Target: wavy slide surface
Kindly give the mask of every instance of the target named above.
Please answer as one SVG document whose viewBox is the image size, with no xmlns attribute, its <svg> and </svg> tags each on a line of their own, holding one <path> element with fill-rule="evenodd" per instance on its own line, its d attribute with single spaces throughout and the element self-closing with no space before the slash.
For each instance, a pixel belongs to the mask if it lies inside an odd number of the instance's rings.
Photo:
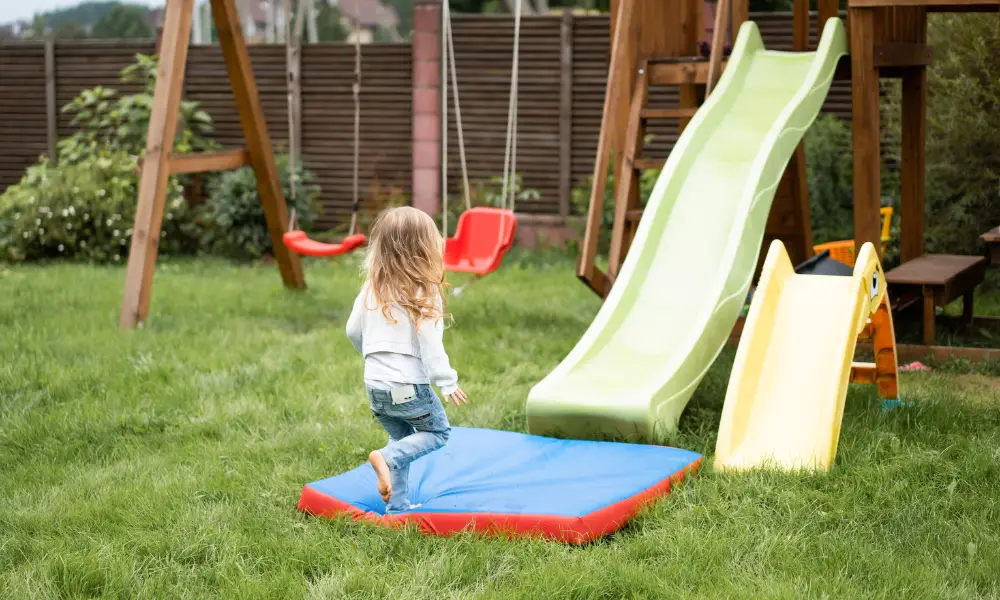
<svg viewBox="0 0 1000 600">
<path fill-rule="evenodd" d="M 848 51 L 844 25 L 838 18 L 828 20 L 816 52 L 796 53 L 766 50 L 755 23 L 748 21 L 741 26 L 731 57 L 715 90 L 694 116 L 671 153 L 652 192 L 630 250 L 612 290 L 590 327 L 562 363 L 532 389 L 527 400 L 528 426 L 531 433 L 579 438 L 607 436 L 652 439 L 676 429 L 679 417 L 699 382 L 722 348 L 739 315 L 756 267 L 770 206 L 788 160 L 810 124 L 816 118 L 830 86 L 838 59 Z"/>
</svg>

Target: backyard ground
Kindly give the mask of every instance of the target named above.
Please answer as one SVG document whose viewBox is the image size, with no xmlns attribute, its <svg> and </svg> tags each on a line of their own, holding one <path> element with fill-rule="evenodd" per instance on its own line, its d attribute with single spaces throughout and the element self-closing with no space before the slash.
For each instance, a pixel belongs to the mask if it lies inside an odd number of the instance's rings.
<svg viewBox="0 0 1000 600">
<path fill-rule="evenodd" d="M 360 388 L 362 363 L 343 332 L 358 283 L 357 262 L 309 262 L 307 293 L 286 292 L 272 267 L 239 267 L 216 261 L 161 262 L 147 330 L 127 334 L 117 330 L 124 269 L 82 266 L 0 267 L 0 589 L 4 598 L 678 598 L 996 598 L 1000 587 L 1000 385 L 996 365 L 940 364 L 931 372 L 902 375 L 902 392 L 913 407 L 882 415 L 870 388 L 853 389 L 848 397 L 836 466 L 825 475 L 755 474 L 725 477 L 709 468 L 732 354 L 727 349 L 700 387 L 670 444 L 706 454 L 706 468 L 619 533 L 581 549 L 543 541 L 509 541 L 466 535 L 446 539 L 303 515 L 294 509 L 303 484 L 352 468 L 385 441 Z M 574 278 L 571 257 L 513 254 L 502 269 L 449 301 L 456 323 L 445 339 L 471 404 L 447 409 L 453 424 L 525 431 L 524 403 L 528 390 L 569 351 L 599 308 L 598 299 Z"/>
</svg>

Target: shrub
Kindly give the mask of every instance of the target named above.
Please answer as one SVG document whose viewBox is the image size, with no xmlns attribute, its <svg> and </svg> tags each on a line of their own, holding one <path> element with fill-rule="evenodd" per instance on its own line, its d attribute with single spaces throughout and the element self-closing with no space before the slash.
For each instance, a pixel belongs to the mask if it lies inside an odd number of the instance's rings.
<svg viewBox="0 0 1000 600">
<path fill-rule="evenodd" d="M 119 78 L 122 83 L 142 83 L 143 92 L 119 97 L 117 90 L 100 86 L 84 90 L 72 101 L 63 107 L 62 111 L 72 116 L 71 124 L 78 129 L 73 135 L 60 141 L 58 147 L 59 161 L 75 162 L 99 148 L 119 149 L 134 155 L 143 155 L 153 101 L 157 64 L 155 57 L 138 54 L 135 62 L 121 70 Z M 199 152 L 214 149 L 218 146 L 209 136 L 212 130 L 212 120 L 208 113 L 200 109 L 197 102 L 181 100 L 174 149 L 175 153 Z"/>
<path fill-rule="evenodd" d="M 848 125 L 833 115 L 825 114 L 817 118 L 804 137 L 810 217 L 814 243 L 853 239 L 854 231 L 854 218 L 852 133 Z M 883 163 L 881 167 L 881 201 L 883 205 L 898 206 L 898 173 Z M 892 260 L 899 243 L 890 243 L 887 258 Z M 884 136 L 883 145 L 892 146 L 891 132 Z M 898 224 L 898 207 L 893 222 Z M 898 233 L 893 239 L 898 242 Z"/>
<path fill-rule="evenodd" d="M 204 214 L 211 223 L 205 239 L 206 247 L 213 251 L 234 258 L 258 258 L 273 251 L 272 245 L 258 191 L 254 171 L 248 167 L 222 173 L 209 184 L 209 195 L 204 207 Z M 316 220 L 316 200 L 321 189 L 312 183 L 314 175 L 298 161 L 295 168 L 296 197 L 294 205 L 299 227 L 306 229 Z M 282 189 L 291 210 L 291 185 L 288 154 L 278 154 L 276 160 Z"/>
<path fill-rule="evenodd" d="M 19 183 L 9 188 L 0 198 L 0 256 L 13 261 L 65 258 L 102 262 L 118 262 L 128 254 L 134 220 L 137 190 L 136 158 L 118 150 L 100 149 L 72 164 L 52 165 L 46 158 L 29 168 Z M 196 244 L 195 229 L 191 224 L 179 183 L 173 178 L 168 187 L 159 251 L 164 254 L 190 252 Z"/>
<path fill-rule="evenodd" d="M 804 140 L 811 221 L 815 243 L 853 238 L 853 179 L 852 138 L 850 129 L 839 119 L 832 115 L 821 115 L 813 124 L 806 134 Z"/>
<path fill-rule="evenodd" d="M 1000 15 L 946 13 L 931 15 L 927 36 L 934 50 L 934 59 L 928 70 L 928 99 L 926 133 L 926 248 L 928 252 L 981 253 L 979 234 L 1000 223 L 1000 76 Z M 887 126 L 894 135 L 899 136 L 899 92 L 889 98 Z M 890 148 L 898 159 L 898 140 Z"/>
</svg>

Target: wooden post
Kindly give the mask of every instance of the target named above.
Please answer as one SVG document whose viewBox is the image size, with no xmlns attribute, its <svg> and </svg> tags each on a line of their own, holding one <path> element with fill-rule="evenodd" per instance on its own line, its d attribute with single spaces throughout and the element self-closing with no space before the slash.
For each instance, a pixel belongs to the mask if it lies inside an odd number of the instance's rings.
<svg viewBox="0 0 1000 600">
<path fill-rule="evenodd" d="M 560 151 L 559 199 L 560 216 L 565 217 L 570 215 L 572 186 L 572 98 L 573 64 L 573 14 L 571 9 L 565 9 L 563 13 L 560 32 L 561 43 L 560 66 L 560 112 L 559 129 Z"/>
<path fill-rule="evenodd" d="M 246 45 L 241 30 L 241 25 L 234 0 L 210 0 L 218 36 L 251 162 L 257 181 L 257 188 L 263 207 L 276 261 L 283 281 L 287 287 L 301 289 L 306 287 L 298 255 L 290 252 L 283 242 L 283 235 L 288 229 L 289 214 L 280 184 L 271 143 L 259 98 Z"/>
<path fill-rule="evenodd" d="M 839 4 L 838 0 L 817 0 L 817 15 L 816 36 L 817 42 L 821 38 L 823 29 L 828 19 L 832 18 L 839 17 Z"/>
<path fill-rule="evenodd" d="M 925 206 L 925 154 L 927 79 L 926 66 L 915 66 L 904 71 L 901 89 L 902 116 L 901 121 L 901 155 L 900 260 L 901 264 L 919 257 L 924 254 Z M 908 8 L 897 20 L 902 21 L 897 27 L 897 34 L 907 42 L 921 44 L 926 43 L 926 8 Z"/>
<path fill-rule="evenodd" d="M 717 7 L 713 29 L 708 76 L 705 91 L 706 98 L 710 95 L 716 80 L 720 76 L 722 58 L 726 32 L 728 25 L 729 0 L 718 0 Z"/>
<path fill-rule="evenodd" d="M 809 4 L 809 0 L 795 0 L 793 7 L 793 50 L 797 52 L 806 52 L 809 48 L 809 23 L 810 17 Z"/>
<path fill-rule="evenodd" d="M 596 156 L 594 165 L 591 194 L 585 230 L 577 272 L 578 277 L 603 298 L 610 288 L 607 278 L 595 265 L 600 235 L 606 185 L 611 152 L 620 150 L 622 143 L 618 140 L 624 133 L 627 122 L 629 92 L 634 80 L 633 76 L 638 50 L 638 26 L 632 10 L 615 10 L 617 2 L 612 4 L 612 50 Z"/>
<path fill-rule="evenodd" d="M 624 146 L 616 158 L 619 164 L 618 172 L 622 175 L 615 181 L 616 187 L 614 195 L 616 202 L 609 256 L 608 275 L 612 282 L 616 279 L 619 270 L 629 249 L 626 241 L 627 213 L 631 210 L 639 208 L 639 178 L 634 174 L 636 153 L 641 146 L 645 133 L 642 117 L 642 112 L 646 105 L 648 92 L 647 68 L 644 62 L 639 68 L 639 74 L 634 86 L 630 111 L 628 132 Z"/>
<path fill-rule="evenodd" d="M 906 71 L 902 79 L 901 161 L 901 201 L 900 262 L 903 263 L 923 255 L 925 192 L 925 124 L 927 91 L 926 68 L 920 67 Z"/>
<path fill-rule="evenodd" d="M 878 70 L 874 65 L 874 49 L 875 39 L 874 8 L 849 8 L 853 117 L 852 124 L 854 184 L 854 235 L 856 247 L 860 248 L 865 242 L 872 242 L 881 261 L 880 184 L 880 128 Z"/>
<path fill-rule="evenodd" d="M 672 56 L 695 56 L 698 52 L 698 44 L 702 31 L 702 2 L 698 0 L 681 0 L 680 13 L 681 17 L 680 30 L 681 34 L 680 39 L 673 41 Z M 700 85 L 686 84 L 679 86 L 678 106 L 683 109 L 696 108 L 700 105 L 704 98 L 704 87 Z M 690 121 L 690 117 L 684 117 L 677 120 L 677 132 L 678 136 L 682 133 Z"/>
<path fill-rule="evenodd" d="M 181 85 L 186 61 L 194 0 L 173 0 L 167 3 L 160 49 L 160 55 L 142 173 L 140 180 L 138 201 L 128 264 L 123 302 L 119 325 L 123 328 L 133 328 L 143 323 L 147 315 L 161 230 L 163 207 L 167 189 L 169 173 L 168 161 L 173 147 L 181 95 Z"/>
<path fill-rule="evenodd" d="M 45 42 L 44 50 L 45 54 L 46 102 L 46 120 L 47 150 L 49 159 L 53 165 L 58 163 L 58 150 L 57 145 L 58 139 L 57 124 L 56 88 L 54 42 L 50 37 Z"/>
<path fill-rule="evenodd" d="M 735 40 L 743 23 L 749 20 L 749 4 L 748 0 L 733 0 L 732 9 L 732 40 L 735 44 Z"/>
</svg>

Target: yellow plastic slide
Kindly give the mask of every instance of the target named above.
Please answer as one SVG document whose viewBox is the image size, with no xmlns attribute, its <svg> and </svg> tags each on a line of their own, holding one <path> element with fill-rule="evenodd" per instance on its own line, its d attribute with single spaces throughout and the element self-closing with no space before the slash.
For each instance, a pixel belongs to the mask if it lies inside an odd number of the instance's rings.
<svg viewBox="0 0 1000 600">
<path fill-rule="evenodd" d="M 884 273 L 871 243 L 863 244 L 851 277 L 796 274 L 782 242 L 775 240 L 770 246 L 739 344 L 722 413 L 714 466 L 721 471 L 760 468 L 829 470 L 836 453 L 847 389 L 852 377 L 852 361 L 859 334 L 872 331 L 870 320 L 879 310 L 882 327 L 884 372 L 892 385 L 878 387 L 896 397 L 894 336 L 888 305 Z M 857 378 L 876 383 L 876 365 L 853 365 Z"/>
</svg>

